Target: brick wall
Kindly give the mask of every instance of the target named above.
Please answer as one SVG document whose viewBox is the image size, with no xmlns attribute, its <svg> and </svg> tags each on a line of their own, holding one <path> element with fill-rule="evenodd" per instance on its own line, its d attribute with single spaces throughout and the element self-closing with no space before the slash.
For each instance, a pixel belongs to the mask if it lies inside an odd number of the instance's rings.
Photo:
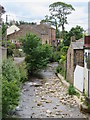
<svg viewBox="0 0 90 120">
<path fill-rule="evenodd" d="M 55 29 L 54 28 L 50 28 L 50 43 L 52 46 L 53 40 L 55 40 Z"/>
</svg>

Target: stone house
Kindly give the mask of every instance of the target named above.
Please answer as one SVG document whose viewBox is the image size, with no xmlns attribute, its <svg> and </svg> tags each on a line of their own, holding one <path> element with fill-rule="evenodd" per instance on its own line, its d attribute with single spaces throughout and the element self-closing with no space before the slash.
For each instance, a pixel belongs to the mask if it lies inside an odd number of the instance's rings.
<svg viewBox="0 0 90 120">
<path fill-rule="evenodd" d="M 55 29 L 52 27 L 48 25 L 42 24 L 38 25 L 20 25 L 18 28 L 21 30 L 16 31 L 16 29 L 14 33 L 8 35 L 8 39 L 12 41 L 16 41 L 21 37 L 25 36 L 27 34 L 25 33 L 30 33 L 35 34 L 39 37 L 41 38 L 42 42 L 42 44 L 45 44 L 46 42 L 51 45 L 52 45 L 52 42 L 55 41 Z M 9 27 L 8 29 L 10 29 Z"/>
<path fill-rule="evenodd" d="M 75 38 L 71 40 L 71 43 L 68 50 L 67 55 L 67 63 L 66 67 L 67 65 L 66 70 L 66 79 L 71 83 L 75 82 L 74 81 L 74 72 L 76 65 L 82 66 L 83 68 L 84 64 L 84 51 L 83 47 L 84 43 L 84 39 L 76 40 L 75 39 Z"/>
</svg>

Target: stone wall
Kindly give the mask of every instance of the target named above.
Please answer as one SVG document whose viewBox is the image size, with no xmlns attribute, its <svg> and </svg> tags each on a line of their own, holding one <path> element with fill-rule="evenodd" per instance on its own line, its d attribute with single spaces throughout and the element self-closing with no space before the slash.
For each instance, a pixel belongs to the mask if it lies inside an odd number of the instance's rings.
<svg viewBox="0 0 90 120">
<path fill-rule="evenodd" d="M 46 40 L 48 45 L 49 43 L 49 36 L 47 35 L 42 35 L 42 44 L 46 44 Z"/>
<path fill-rule="evenodd" d="M 73 81 L 74 79 L 74 72 L 76 65 L 82 66 L 83 68 L 84 64 L 84 50 L 79 50 L 81 49 L 76 50 L 78 49 L 73 49 L 71 44 L 70 46 L 67 53 L 67 70 L 65 71 L 67 71 L 66 75 L 66 79 L 71 83 L 75 82 Z"/>
<path fill-rule="evenodd" d="M 53 28 L 49 28 L 48 26 L 44 26 L 43 24 L 43 26 L 39 25 L 35 26 L 37 25 L 22 25 L 24 26 L 19 26 L 20 30 L 21 31 L 18 31 L 10 35 L 8 35 L 8 39 L 11 40 L 17 40 L 21 37 L 25 36 L 27 32 L 28 33 L 31 33 L 36 35 L 41 38 L 42 42 L 42 44 L 45 44 L 47 39 L 47 43 L 52 45 L 52 41 L 55 40 L 55 29 Z"/>
<path fill-rule="evenodd" d="M 70 46 L 67 53 L 67 68 L 66 79 L 71 83 L 73 83 L 74 73 L 74 49 L 73 51 L 71 44 Z"/>
<path fill-rule="evenodd" d="M 74 54 L 75 52 L 75 56 L 76 60 L 75 58 L 75 64 L 74 62 L 76 68 L 76 64 L 77 65 L 84 67 L 84 50 L 82 50 L 78 49 L 80 50 L 75 50 Z"/>
</svg>

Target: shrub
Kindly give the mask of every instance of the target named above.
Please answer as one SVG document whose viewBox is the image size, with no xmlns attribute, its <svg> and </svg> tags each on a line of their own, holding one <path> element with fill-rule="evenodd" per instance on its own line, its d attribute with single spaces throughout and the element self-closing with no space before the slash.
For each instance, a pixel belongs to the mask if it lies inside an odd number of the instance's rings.
<svg viewBox="0 0 90 120">
<path fill-rule="evenodd" d="M 24 51 L 19 51 L 19 49 L 14 49 L 14 51 L 13 52 L 15 57 L 24 57 L 26 55 L 22 52 Z"/>
<path fill-rule="evenodd" d="M 47 45 L 42 45 L 41 43 L 41 39 L 35 35 L 31 34 L 27 34 L 25 37 L 21 38 L 22 43 L 24 52 L 25 52 L 26 56 L 25 61 L 26 61 L 27 69 L 29 74 L 33 74 L 33 72 L 37 72 L 36 71 L 41 69 L 46 66 L 52 53 L 51 54 L 52 50 L 51 52 L 51 47 Z"/>
<path fill-rule="evenodd" d="M 75 87 L 74 89 L 73 85 L 70 85 L 68 88 L 68 94 L 71 95 L 75 95 L 76 94 Z"/>
<path fill-rule="evenodd" d="M 54 52 L 53 55 L 53 60 L 54 62 L 58 62 L 59 61 L 61 57 L 60 52 Z"/>
<path fill-rule="evenodd" d="M 7 56 L 12 56 L 13 54 L 13 52 L 15 48 L 15 44 L 11 43 L 8 39 L 7 44 Z"/>
<path fill-rule="evenodd" d="M 60 73 L 61 70 L 59 65 L 56 69 L 56 73 Z"/>
<path fill-rule="evenodd" d="M 19 93 L 20 89 L 17 84 L 17 81 L 13 80 L 15 81 L 9 81 L 4 77 L 3 76 L 2 83 L 2 111 L 3 117 L 5 117 L 7 113 L 11 112 L 14 108 L 18 105 L 19 99 L 20 94 Z"/>
<path fill-rule="evenodd" d="M 90 104 L 88 104 L 88 108 L 90 109 Z"/>
<path fill-rule="evenodd" d="M 17 80 L 18 83 L 20 80 L 20 75 L 19 70 L 15 64 L 13 62 L 11 58 L 8 59 L 3 61 L 2 68 L 2 74 L 8 81 L 12 81 Z"/>
<path fill-rule="evenodd" d="M 2 66 L 2 108 L 3 116 L 4 116 L 9 112 L 15 108 L 18 104 L 19 100 L 20 86 L 20 76 L 19 69 L 16 67 L 11 59 L 7 59 L 9 60 L 4 60 Z"/>
<path fill-rule="evenodd" d="M 25 62 L 24 62 L 20 64 L 19 67 L 20 76 L 20 80 L 22 83 L 26 81 L 27 81 L 28 77 L 27 79 L 28 74 L 27 76 L 27 71 Z"/>
</svg>

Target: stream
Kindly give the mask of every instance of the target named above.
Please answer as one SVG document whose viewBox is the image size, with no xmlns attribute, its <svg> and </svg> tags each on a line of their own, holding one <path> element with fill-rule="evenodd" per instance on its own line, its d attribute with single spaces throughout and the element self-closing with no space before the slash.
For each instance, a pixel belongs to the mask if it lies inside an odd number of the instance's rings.
<svg viewBox="0 0 90 120">
<path fill-rule="evenodd" d="M 42 70 L 39 74 L 38 77 L 34 77 L 30 79 L 30 80 L 23 84 L 21 94 L 21 100 L 19 105 L 15 110 L 15 114 L 12 116 L 14 117 L 18 116 L 18 118 L 86 118 L 88 117 L 89 119 L 90 115 L 89 114 L 85 114 L 81 113 L 77 104 L 73 97 L 67 94 L 67 88 L 64 86 L 62 84 L 55 74 L 56 68 L 59 65 L 56 63 L 51 63 L 50 65 L 49 63 L 47 68 Z"/>
</svg>

